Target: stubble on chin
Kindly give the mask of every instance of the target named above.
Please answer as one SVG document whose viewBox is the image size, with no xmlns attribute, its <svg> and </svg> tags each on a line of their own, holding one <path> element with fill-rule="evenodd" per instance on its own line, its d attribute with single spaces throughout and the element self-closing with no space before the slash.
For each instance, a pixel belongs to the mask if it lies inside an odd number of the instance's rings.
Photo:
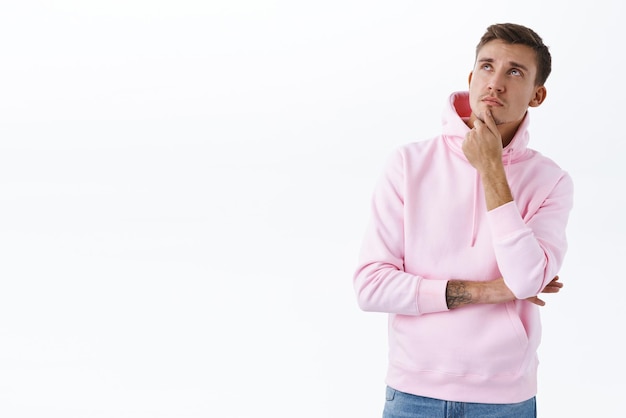
<svg viewBox="0 0 626 418">
<path fill-rule="evenodd" d="M 486 123 L 485 121 L 485 117 L 486 117 L 485 113 L 487 110 L 491 111 L 491 114 L 494 121 L 496 125 L 503 125 L 507 123 L 508 122 L 498 117 L 497 115 L 498 114 L 493 112 L 493 108 L 489 106 L 487 109 L 483 111 L 476 114 L 476 118 L 480 120 L 481 122 Z"/>
<path fill-rule="evenodd" d="M 497 126 L 499 125 L 503 125 L 507 123 L 507 122 L 500 119 L 495 116 L 494 117 L 493 116 L 494 120 L 494 121 Z"/>
</svg>

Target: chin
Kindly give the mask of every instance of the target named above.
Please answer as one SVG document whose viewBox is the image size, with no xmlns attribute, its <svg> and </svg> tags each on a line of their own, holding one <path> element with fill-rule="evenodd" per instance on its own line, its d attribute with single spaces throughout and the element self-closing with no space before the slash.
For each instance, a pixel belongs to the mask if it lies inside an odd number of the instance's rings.
<svg viewBox="0 0 626 418">
<path fill-rule="evenodd" d="M 509 121 L 504 120 L 497 117 L 498 116 L 493 115 L 494 120 L 496 125 L 503 125 L 509 123 Z"/>
<path fill-rule="evenodd" d="M 500 115 L 499 108 L 488 108 L 487 110 L 490 110 L 496 125 L 501 125 L 506 124 L 512 122 L 511 120 L 507 120 L 507 118 Z M 486 109 L 485 111 L 480 114 L 480 118 L 484 123 L 484 120 Z"/>
</svg>

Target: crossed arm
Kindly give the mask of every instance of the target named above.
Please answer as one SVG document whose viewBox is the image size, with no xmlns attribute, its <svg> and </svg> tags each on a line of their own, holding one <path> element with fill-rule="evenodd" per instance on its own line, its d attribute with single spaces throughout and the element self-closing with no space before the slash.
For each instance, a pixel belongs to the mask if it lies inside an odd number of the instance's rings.
<svg viewBox="0 0 626 418">
<path fill-rule="evenodd" d="M 492 304 L 509 302 L 517 299 L 506 285 L 502 278 L 494 281 L 482 282 L 452 280 L 448 282 L 446 289 L 446 300 L 448 308 L 452 309 L 471 304 Z M 542 293 L 558 293 L 564 284 L 558 281 L 560 277 L 556 276 L 542 291 Z M 545 302 L 536 295 L 525 300 L 540 306 L 544 306 Z"/>
<path fill-rule="evenodd" d="M 478 172 L 481 178 L 485 195 L 487 210 L 492 210 L 513 200 L 502 161 L 502 153 L 503 143 L 501 135 L 490 111 L 486 111 L 484 121 L 476 119 L 463 144 L 463 151 L 468 160 Z M 502 278 L 494 281 L 482 282 L 463 281 L 457 280 L 449 281 L 446 288 L 446 301 L 449 309 L 472 304 L 492 304 L 509 302 L 517 299 Z M 558 281 L 559 277 L 555 276 L 542 291 L 542 293 L 558 293 L 564 284 Z M 545 302 L 536 295 L 525 299 L 539 306 L 544 306 Z"/>
</svg>

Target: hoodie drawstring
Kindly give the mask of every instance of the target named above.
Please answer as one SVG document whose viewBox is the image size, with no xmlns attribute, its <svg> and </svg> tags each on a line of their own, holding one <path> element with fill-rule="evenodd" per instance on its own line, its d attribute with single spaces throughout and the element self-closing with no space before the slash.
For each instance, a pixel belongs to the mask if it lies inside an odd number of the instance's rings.
<svg viewBox="0 0 626 418">
<path fill-rule="evenodd" d="M 513 152 L 513 149 L 511 148 L 507 150 L 507 162 L 505 166 L 505 174 L 508 180 L 509 174 L 509 167 L 511 163 L 511 156 Z"/>
<path fill-rule="evenodd" d="M 476 226 L 477 222 L 478 202 L 478 198 L 479 182 L 480 178 L 477 170 L 475 170 L 475 177 L 473 195 L 473 203 L 472 226 L 472 230 L 470 244 L 471 247 L 474 247 L 476 240 L 477 231 Z"/>
</svg>

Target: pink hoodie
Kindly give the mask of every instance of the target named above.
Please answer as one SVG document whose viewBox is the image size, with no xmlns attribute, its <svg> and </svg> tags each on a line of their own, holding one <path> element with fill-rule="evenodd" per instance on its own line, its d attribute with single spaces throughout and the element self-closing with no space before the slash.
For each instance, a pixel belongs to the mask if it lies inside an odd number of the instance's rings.
<svg viewBox="0 0 626 418">
<path fill-rule="evenodd" d="M 359 305 L 364 311 L 388 312 L 389 363 L 386 383 L 397 390 L 423 396 L 454 401 L 490 403 L 514 403 L 526 400 L 537 394 L 537 350 L 542 336 L 538 306 L 521 299 L 538 294 L 560 269 L 567 247 L 565 230 L 573 199 L 573 186 L 570 176 L 552 161 L 527 147 L 529 118 L 528 113 L 510 144 L 503 151 L 503 160 L 514 201 L 487 212 L 480 177 L 463 154 L 461 145 L 469 129 L 465 123 L 471 112 L 466 91 L 452 94 L 443 116 L 443 134 L 430 140 L 408 144 L 399 148 L 391 157 L 373 195 L 371 221 L 367 229 L 354 278 L 354 284 Z M 485 281 L 502 277 L 519 300 L 505 304 L 473 305 L 448 311 L 445 296 L 447 281 L 453 279 Z"/>
</svg>

